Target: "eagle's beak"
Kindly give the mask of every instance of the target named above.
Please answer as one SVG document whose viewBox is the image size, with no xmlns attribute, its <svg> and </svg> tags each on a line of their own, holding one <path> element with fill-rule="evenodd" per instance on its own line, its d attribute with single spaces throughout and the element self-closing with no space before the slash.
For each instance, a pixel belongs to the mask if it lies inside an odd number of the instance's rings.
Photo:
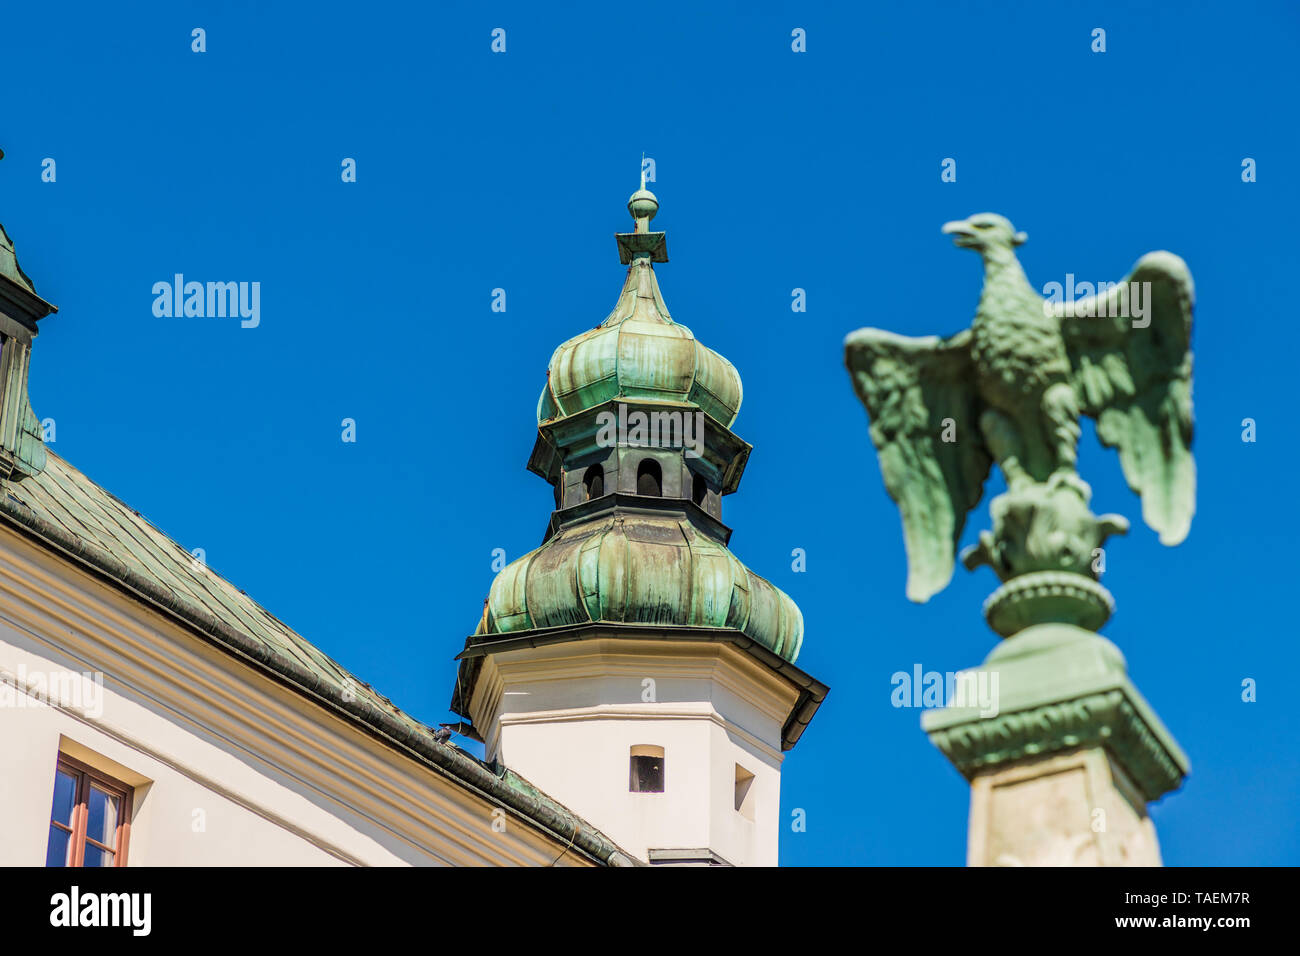
<svg viewBox="0 0 1300 956">
<path fill-rule="evenodd" d="M 955 235 L 954 243 L 958 246 L 966 246 L 970 245 L 970 240 L 974 238 L 974 233 L 967 221 L 951 221 L 944 224 L 941 229 L 942 234 L 948 234 Z"/>
</svg>

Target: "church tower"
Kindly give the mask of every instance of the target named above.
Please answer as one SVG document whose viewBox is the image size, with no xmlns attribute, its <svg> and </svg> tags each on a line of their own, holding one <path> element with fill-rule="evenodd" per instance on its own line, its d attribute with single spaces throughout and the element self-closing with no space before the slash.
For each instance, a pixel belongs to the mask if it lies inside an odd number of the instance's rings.
<svg viewBox="0 0 1300 956">
<path fill-rule="evenodd" d="M 627 204 L 636 228 L 615 237 L 626 278 L 614 309 L 600 325 L 557 347 L 537 409 L 538 437 L 527 467 L 554 486 L 555 505 L 543 544 L 504 568 L 492 584 L 481 621 L 463 651 L 451 708 L 471 721 L 484 741 L 487 759 L 502 762 L 569 807 L 629 851 L 655 864 L 776 865 L 780 830 L 780 772 L 784 752 L 794 746 L 829 689 L 794 665 L 803 639 L 803 616 L 789 596 L 745 567 L 727 548 L 732 531 L 722 522 L 722 499 L 737 489 L 751 448 L 731 430 L 743 397 L 738 371 L 669 315 L 652 264 L 667 262 L 666 233 L 649 231 L 659 204 L 644 180 Z"/>
</svg>

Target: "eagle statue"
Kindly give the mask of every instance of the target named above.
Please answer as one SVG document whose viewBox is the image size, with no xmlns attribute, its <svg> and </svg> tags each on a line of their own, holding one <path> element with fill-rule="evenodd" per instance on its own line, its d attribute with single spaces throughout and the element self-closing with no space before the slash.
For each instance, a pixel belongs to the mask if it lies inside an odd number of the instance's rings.
<svg viewBox="0 0 1300 956">
<path fill-rule="evenodd" d="M 849 334 L 845 342 L 846 362 L 858 396 L 866 408 L 887 491 L 900 507 L 909 566 L 907 597 L 921 603 L 951 581 L 957 543 L 969 511 L 979 503 L 993 461 L 1001 468 L 1008 490 L 990 505 L 995 527 L 962 557 L 968 567 L 989 563 L 1004 582 L 1019 575 L 1047 572 L 1057 594 L 1062 573 L 1097 579 L 1099 549 L 1107 535 L 1127 531 L 1127 521 L 1118 515 L 1096 516 L 1089 510 L 1090 489 L 1075 472 L 1080 414 L 1095 418 L 1101 443 L 1117 449 L 1125 479 L 1142 500 L 1143 518 L 1166 545 L 1176 545 L 1186 537 L 1195 508 L 1195 467 L 1190 448 L 1193 430 L 1190 339 L 1194 294 L 1192 278 L 1182 258 L 1164 251 L 1145 254 L 1120 284 L 1101 283 L 1093 296 L 1078 299 L 1044 298 L 1030 285 L 1014 251 L 1027 237 L 1002 216 L 986 212 L 942 226 L 959 247 L 978 251 L 984 262 L 984 286 L 971 328 L 952 336 L 912 338 L 868 327 Z"/>
</svg>

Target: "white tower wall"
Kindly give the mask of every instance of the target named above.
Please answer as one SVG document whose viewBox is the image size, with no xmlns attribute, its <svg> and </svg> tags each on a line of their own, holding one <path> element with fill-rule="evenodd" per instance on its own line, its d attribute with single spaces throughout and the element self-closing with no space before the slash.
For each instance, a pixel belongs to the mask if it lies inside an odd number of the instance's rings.
<svg viewBox="0 0 1300 956">
<path fill-rule="evenodd" d="M 744 652 L 724 643 L 601 638 L 514 650 L 489 656 L 477 682 L 472 708 L 475 725 L 484 731 L 488 758 L 496 758 L 575 811 L 625 849 L 652 862 L 722 862 L 738 865 L 776 865 L 780 824 L 781 729 L 798 696 L 797 690 Z M 663 792 L 632 792 L 630 774 L 633 747 L 663 748 Z"/>
</svg>

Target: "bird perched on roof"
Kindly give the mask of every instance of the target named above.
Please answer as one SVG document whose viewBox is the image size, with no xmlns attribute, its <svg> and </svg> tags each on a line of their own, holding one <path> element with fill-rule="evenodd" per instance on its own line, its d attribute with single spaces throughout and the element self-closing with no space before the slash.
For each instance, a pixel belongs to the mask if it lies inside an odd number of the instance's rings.
<svg viewBox="0 0 1300 956">
<path fill-rule="evenodd" d="M 438 730 L 434 731 L 433 736 L 434 740 L 439 743 L 447 743 L 452 735 L 452 731 L 445 726 L 441 726 Z"/>
<path fill-rule="evenodd" d="M 1166 251 L 1145 254 L 1123 281 L 1083 300 L 1045 301 L 1029 283 L 1014 250 L 1028 238 L 1002 216 L 985 212 L 942 226 L 959 247 L 978 251 L 984 262 L 984 287 L 971 328 L 951 337 L 910 338 L 871 328 L 860 329 L 846 338 L 846 364 L 871 420 L 870 431 L 889 493 L 900 507 L 909 562 L 908 597 L 923 603 L 951 580 L 956 544 L 969 511 L 979 503 L 992 462 L 998 462 L 1012 494 L 1038 484 L 1055 495 L 1061 487 L 1077 487 L 1085 507 L 1090 492 L 1075 471 L 1080 414 L 1096 418 L 1102 444 L 1117 448 L 1128 485 L 1142 497 L 1144 520 L 1170 546 L 1187 536 L 1195 505 L 1195 467 L 1190 452 L 1192 426 L 1190 334 L 1195 290 L 1184 260 Z M 1122 518 L 1106 516 L 1105 534 L 1127 527 Z"/>
</svg>

